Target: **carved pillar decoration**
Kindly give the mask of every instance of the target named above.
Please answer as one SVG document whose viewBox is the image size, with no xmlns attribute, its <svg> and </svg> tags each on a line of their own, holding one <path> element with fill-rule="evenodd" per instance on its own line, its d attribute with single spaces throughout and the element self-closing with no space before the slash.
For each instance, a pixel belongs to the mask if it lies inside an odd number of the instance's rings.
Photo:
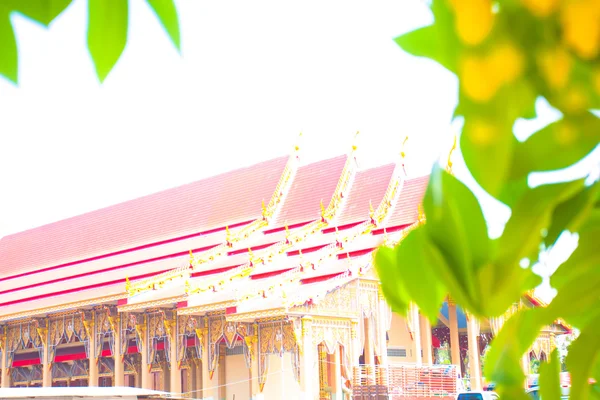
<svg viewBox="0 0 600 400">
<path fill-rule="evenodd" d="M 177 341 L 177 361 L 181 367 L 181 363 L 189 359 L 201 359 L 202 357 L 204 332 L 200 325 L 200 317 L 191 315 L 178 315 Z"/>
<path fill-rule="evenodd" d="M 115 353 L 115 343 L 120 343 L 114 339 L 120 325 L 115 321 L 118 319 L 118 315 L 115 310 L 108 307 L 104 307 L 95 311 L 95 328 L 96 336 L 94 356 L 97 362 L 98 358 L 102 356 L 105 347 L 104 343 L 106 342 L 106 345 L 109 355 L 106 356 L 112 357 Z"/>
<path fill-rule="evenodd" d="M 480 328 L 479 321 L 473 316 L 467 313 L 466 315 L 467 319 L 468 348 L 469 366 L 471 385 L 471 390 L 481 390 L 482 386 L 481 381 L 481 370 L 480 361 L 479 340 L 478 340 Z"/>
<path fill-rule="evenodd" d="M 461 365 L 460 352 L 459 337 L 458 326 L 457 311 L 456 304 L 449 299 L 448 302 L 448 307 L 450 335 L 451 360 L 452 364 L 457 365 L 460 371 Z"/>
<path fill-rule="evenodd" d="M 278 354 L 281 358 L 286 351 L 292 354 L 292 367 L 296 380 L 300 380 L 299 361 L 299 351 L 294 332 L 294 327 L 292 322 L 280 320 L 281 321 L 271 321 L 258 324 L 258 341 L 259 345 L 258 358 L 258 375 L 259 391 L 262 392 L 265 384 L 268 371 L 268 359 L 270 354 Z"/>
<path fill-rule="evenodd" d="M 314 379 L 314 367 L 316 348 L 313 348 L 312 325 L 312 317 L 302 317 L 302 340 L 303 356 L 301 362 L 300 374 L 301 398 L 304 400 L 314 400 L 314 391 L 312 386 Z"/>
<path fill-rule="evenodd" d="M 377 317 L 380 313 L 379 290 L 379 286 L 374 283 L 357 281 L 357 290 L 359 314 L 368 320 L 368 325 L 369 335 L 366 334 L 364 327 L 361 323 L 359 335 L 360 333 L 361 350 L 367 347 L 371 348 L 375 354 L 380 355 L 382 343 L 381 342 L 380 328 Z M 371 340 L 371 344 L 367 346 L 366 340 Z"/>
<path fill-rule="evenodd" d="M 209 378 L 211 379 L 218 365 L 219 353 L 219 342 L 223 339 L 227 348 L 232 349 L 241 343 L 243 347 L 247 368 L 251 368 L 249 349 L 244 340 L 248 333 L 249 328 L 248 324 L 238 322 L 226 321 L 225 316 L 221 314 L 208 317 L 208 341 L 207 345 Z"/>
<path fill-rule="evenodd" d="M 54 362 L 55 355 L 57 346 L 63 343 L 72 343 L 79 342 L 84 345 L 85 351 L 88 358 L 90 357 L 89 340 L 90 336 L 88 333 L 89 329 L 84 322 L 91 320 L 91 313 L 87 312 L 75 312 L 75 313 L 49 318 L 49 359 L 51 363 Z"/>
<path fill-rule="evenodd" d="M 209 369 L 210 362 L 209 361 L 209 353 L 208 349 L 210 340 L 208 332 L 209 326 L 209 321 L 208 317 L 203 317 L 203 323 L 200 334 L 201 333 L 203 337 L 201 340 L 203 347 L 201 367 L 202 369 L 202 397 L 206 398 L 210 397 L 212 389 L 210 380 L 212 379 Z"/>
<path fill-rule="evenodd" d="M 159 311 L 150 312 L 146 314 L 148 341 L 148 345 L 146 350 L 147 354 L 147 360 L 149 367 L 154 364 L 169 363 L 172 356 L 177 356 L 171 353 L 171 341 L 173 325 L 173 312 L 171 311 L 157 310 Z"/>
<path fill-rule="evenodd" d="M 150 371 L 151 366 L 148 357 L 148 349 L 150 346 L 148 330 L 148 320 L 147 315 L 143 314 L 143 319 L 137 321 L 135 327 L 137 334 L 141 339 L 139 348 L 141 355 L 141 366 L 140 370 L 141 380 L 141 387 L 144 389 L 152 389 L 152 385 Z"/>
</svg>

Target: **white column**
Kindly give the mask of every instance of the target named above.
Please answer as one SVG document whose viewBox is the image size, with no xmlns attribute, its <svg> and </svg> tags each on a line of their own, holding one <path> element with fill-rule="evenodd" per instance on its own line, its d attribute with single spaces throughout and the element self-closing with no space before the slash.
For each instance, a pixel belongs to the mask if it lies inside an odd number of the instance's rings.
<svg viewBox="0 0 600 400">
<path fill-rule="evenodd" d="M 141 368 L 140 372 L 141 378 L 141 388 L 146 389 L 152 389 L 152 378 L 150 372 L 150 366 L 148 363 L 148 349 L 149 343 L 148 336 L 147 321 L 147 317 L 148 316 L 144 315 L 144 323 L 140 327 L 142 335 L 141 341 L 142 345 L 141 354 Z"/>
<path fill-rule="evenodd" d="M 114 379 L 113 386 L 118 387 L 124 386 L 124 364 L 123 359 L 121 337 L 122 333 L 121 331 L 120 316 L 115 317 L 114 338 L 114 342 L 115 340 L 113 359 L 114 357 Z"/>
<path fill-rule="evenodd" d="M 386 335 L 387 331 L 387 325 L 386 321 L 387 311 L 387 304 L 380 290 L 379 295 L 379 316 L 378 320 L 379 332 L 379 349 L 380 363 L 383 368 L 387 368 L 388 364 L 387 347 L 387 339 Z"/>
<path fill-rule="evenodd" d="M 432 340 L 432 331 L 430 322 L 428 318 L 421 314 L 421 333 L 423 352 L 423 363 L 426 365 L 433 365 Z"/>
<path fill-rule="evenodd" d="M 456 305 L 449 300 L 448 303 L 448 307 L 450 335 L 451 359 L 452 364 L 457 365 L 459 373 L 461 371 L 460 348 L 458 327 L 457 312 Z"/>
<path fill-rule="evenodd" d="M 174 320 L 166 322 L 169 324 L 171 330 L 170 345 L 170 392 L 180 394 L 182 390 L 181 379 L 181 371 L 179 365 L 177 350 L 177 343 L 178 339 L 177 332 L 177 316 L 175 314 Z"/>
<path fill-rule="evenodd" d="M 482 387 L 481 382 L 480 357 L 478 341 L 479 329 L 479 321 L 473 316 L 468 316 L 467 325 L 468 341 L 469 363 L 469 368 L 471 380 L 471 390 L 481 390 Z"/>
<path fill-rule="evenodd" d="M 412 314 L 412 318 L 413 324 L 414 335 L 413 339 L 414 341 L 415 361 L 417 366 L 422 365 L 422 358 L 423 360 L 422 353 L 421 335 L 420 324 L 420 316 L 418 308 L 416 304 L 412 304 L 409 310 Z"/>
<path fill-rule="evenodd" d="M 302 346 L 303 352 L 301 360 L 300 374 L 301 400 L 314 400 L 313 394 L 314 392 L 314 355 L 317 349 L 313 348 L 312 327 L 312 317 L 302 317 Z"/>
<path fill-rule="evenodd" d="M 99 378 L 98 366 L 97 362 L 98 360 L 96 357 L 97 351 L 96 346 L 98 345 L 102 346 L 102 343 L 98 344 L 96 342 L 96 336 L 95 332 L 94 319 L 89 323 L 90 330 L 89 335 L 89 355 L 88 386 L 93 387 L 97 387 Z"/>
<path fill-rule="evenodd" d="M 254 328 L 254 335 L 246 340 L 246 342 L 251 350 L 250 352 L 252 356 L 251 363 L 250 374 L 251 382 L 250 386 L 251 392 L 251 399 L 254 400 L 258 399 L 260 396 L 260 387 L 258 377 L 259 354 L 258 339 L 258 327 L 255 323 Z"/>
<path fill-rule="evenodd" d="M 211 378 L 210 380 L 209 365 L 208 350 L 209 342 L 208 333 L 208 329 L 205 327 L 203 330 L 203 346 L 201 363 L 202 389 L 202 398 L 208 398 L 212 395 L 210 387 L 218 385 L 213 385 Z"/>
<path fill-rule="evenodd" d="M 42 375 L 43 373 L 42 383 L 43 387 L 52 387 L 52 373 L 51 369 L 52 363 L 50 359 L 49 351 L 48 338 L 48 334 L 47 330 L 42 334 L 46 336 L 43 339 L 43 368 Z"/>
<path fill-rule="evenodd" d="M 6 326 L 1 329 L 3 329 L 3 334 L 0 340 L 2 340 L 2 347 L 3 351 L 1 353 L 2 357 L 1 364 L 1 370 L 0 370 L 2 382 L 1 383 L 1 388 L 10 388 L 10 371 L 7 364 L 7 352 L 8 354 L 7 343 Z"/>
</svg>

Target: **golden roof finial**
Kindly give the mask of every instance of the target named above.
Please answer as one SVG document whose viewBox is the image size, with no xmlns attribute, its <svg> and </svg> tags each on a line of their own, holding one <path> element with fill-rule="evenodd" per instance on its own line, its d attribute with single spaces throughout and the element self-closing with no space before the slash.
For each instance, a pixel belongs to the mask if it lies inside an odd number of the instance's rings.
<svg viewBox="0 0 600 400">
<path fill-rule="evenodd" d="M 263 199 L 261 203 L 262 213 L 263 218 L 265 215 L 266 217 L 267 211 L 267 210 L 264 199 Z"/>
<path fill-rule="evenodd" d="M 325 208 L 324 206 L 323 201 L 321 198 L 320 204 L 321 212 L 321 216 L 324 217 L 325 215 Z"/>
<path fill-rule="evenodd" d="M 248 252 L 250 260 L 252 260 L 254 257 L 251 247 L 248 247 Z"/>
<path fill-rule="evenodd" d="M 287 222 L 288 221 L 286 221 L 284 226 L 286 234 L 286 238 L 288 238 L 290 234 L 289 228 Z"/>
<path fill-rule="evenodd" d="M 406 143 L 408 140 L 408 136 L 406 136 L 403 141 L 401 146 L 401 150 L 400 154 L 402 159 L 404 159 L 406 155 L 405 148 Z"/>
<path fill-rule="evenodd" d="M 193 266 L 194 264 L 194 256 L 192 250 L 189 250 L 190 262 L 190 266 Z"/>
<path fill-rule="evenodd" d="M 125 282 L 125 289 L 128 293 L 131 289 L 131 283 L 128 277 L 126 275 Z"/>
<path fill-rule="evenodd" d="M 457 146 L 457 136 L 455 135 L 453 140 L 453 144 L 448 155 L 446 170 L 448 173 L 453 174 L 453 170 L 452 169 L 453 163 L 451 159 L 452 157 L 452 155 Z"/>
<path fill-rule="evenodd" d="M 302 137 L 302 132 L 300 132 L 297 138 L 296 143 L 294 146 L 294 151 L 297 152 L 300 150 L 300 141 Z"/>
<path fill-rule="evenodd" d="M 370 218 L 373 218 L 375 213 L 375 211 L 373 207 L 372 202 L 373 201 L 369 200 L 369 211 L 370 209 L 369 214 Z"/>
<path fill-rule="evenodd" d="M 424 210 L 422 203 L 421 202 L 418 206 L 418 222 L 420 222 L 422 223 L 426 221 L 426 218 Z"/>
<path fill-rule="evenodd" d="M 354 137 L 352 147 L 352 151 L 356 151 L 357 149 L 357 140 L 359 133 L 359 131 L 357 131 Z"/>
<path fill-rule="evenodd" d="M 227 224 L 226 226 L 226 230 L 225 228 L 226 234 L 226 241 L 230 243 L 231 235 L 230 231 Z"/>
</svg>

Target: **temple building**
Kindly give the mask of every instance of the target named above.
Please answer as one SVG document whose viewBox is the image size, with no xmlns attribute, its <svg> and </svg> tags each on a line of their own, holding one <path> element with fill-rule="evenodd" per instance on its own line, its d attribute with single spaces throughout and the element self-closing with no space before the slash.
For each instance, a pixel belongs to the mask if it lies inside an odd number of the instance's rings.
<svg viewBox="0 0 600 400">
<path fill-rule="evenodd" d="M 433 327 L 414 306 L 406 319 L 391 312 L 382 296 L 373 265 L 373 253 L 378 246 L 397 244 L 412 227 L 425 222 L 419 208 L 429 177 L 407 177 L 402 160 L 368 169 L 360 169 L 354 145 L 347 154 L 313 163 L 303 164 L 296 147 L 292 154 L 2 238 L 0 244 L 1 387 L 64 386 L 127 386 L 181 393 L 190 398 L 237 399 L 271 399 L 452 398 L 460 388 L 459 377 L 468 376 L 473 389 L 482 386 L 480 359 L 490 338 L 497 332 L 504 320 L 477 321 L 464 314 L 450 299 L 440 311 L 439 323 Z M 532 350 L 534 357 L 546 357 L 554 345 L 554 336 L 569 329 L 559 323 L 547 328 Z M 532 293 L 514 307 L 542 306 Z"/>
</svg>

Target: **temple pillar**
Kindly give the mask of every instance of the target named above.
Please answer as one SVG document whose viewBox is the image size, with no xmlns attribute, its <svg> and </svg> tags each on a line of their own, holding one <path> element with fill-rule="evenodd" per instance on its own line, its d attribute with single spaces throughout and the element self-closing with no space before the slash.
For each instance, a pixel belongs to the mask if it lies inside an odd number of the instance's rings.
<svg viewBox="0 0 600 400">
<path fill-rule="evenodd" d="M 336 346 L 336 350 L 333 356 L 333 375 L 330 384 L 332 391 L 332 400 L 342 400 L 343 398 L 342 386 L 341 371 L 341 350 L 339 344 Z"/>
<path fill-rule="evenodd" d="M 124 380 L 125 377 L 124 372 L 124 364 L 122 350 L 122 342 L 121 334 L 122 336 L 120 321 L 120 316 L 115 317 L 115 326 L 113 331 L 115 344 L 114 347 L 114 353 L 113 357 L 114 361 L 114 375 L 113 386 L 117 387 L 121 387 L 125 385 Z"/>
<path fill-rule="evenodd" d="M 481 377 L 480 356 L 478 340 L 480 325 L 479 327 L 479 322 L 473 315 L 467 315 L 468 348 L 469 360 L 469 370 L 470 374 L 471 390 L 482 390 Z"/>
<path fill-rule="evenodd" d="M 301 400 L 314 400 L 314 386 L 313 388 L 314 380 L 314 357 L 316 350 L 313 346 L 312 323 L 312 317 L 302 317 L 302 346 L 303 352 L 301 360 L 300 371 Z"/>
<path fill-rule="evenodd" d="M 451 362 L 458 367 L 458 370 L 461 371 L 460 347 L 459 338 L 457 312 L 456 304 L 449 300 L 448 304 L 449 324 L 450 334 Z"/>
<path fill-rule="evenodd" d="M 147 322 L 147 318 L 144 314 L 144 323 L 135 328 L 140 330 L 142 346 L 141 353 L 141 366 L 140 370 L 141 380 L 141 388 L 146 389 L 153 389 L 152 381 L 152 377 L 150 371 L 150 366 L 148 362 L 148 350 L 149 342 L 148 337 Z"/>
<path fill-rule="evenodd" d="M 364 345 L 364 359 L 367 378 L 367 384 L 371 385 L 375 384 L 376 380 L 375 371 L 375 358 L 373 342 L 372 337 L 373 333 L 368 319 L 363 319 L 364 327 L 365 338 Z"/>
<path fill-rule="evenodd" d="M 210 398 L 212 394 L 211 393 L 212 389 L 210 388 L 217 385 L 212 385 L 211 382 L 209 368 L 209 363 L 208 350 L 209 344 L 208 329 L 204 328 L 202 356 L 201 362 L 201 366 L 202 398 Z"/>
<path fill-rule="evenodd" d="M 182 391 L 182 386 L 181 371 L 179 365 L 177 350 L 177 318 L 175 314 L 174 320 L 166 322 L 170 325 L 170 392 L 180 394 Z"/>
<path fill-rule="evenodd" d="M 420 319 L 420 314 L 417 305 L 413 303 L 410 307 L 409 311 L 412 315 L 413 326 L 414 334 L 413 338 L 415 355 L 415 362 L 417 366 L 422 365 L 422 359 L 423 359 L 421 338 Z"/>
<path fill-rule="evenodd" d="M 421 314 L 420 318 L 421 338 L 423 350 L 423 363 L 426 365 L 433 365 L 432 335 L 432 331 L 430 322 L 428 318 Z"/>
<path fill-rule="evenodd" d="M 50 359 L 48 341 L 48 335 L 46 331 L 44 339 L 42 339 L 43 343 L 43 358 L 42 381 L 42 387 L 52 387 L 52 363 Z"/>
<path fill-rule="evenodd" d="M 380 365 L 387 369 L 388 364 L 387 347 L 387 326 L 386 322 L 387 308 L 388 306 L 382 293 L 380 289 L 379 294 L 379 316 L 378 320 L 379 328 L 379 355 Z"/>
<path fill-rule="evenodd" d="M 4 333 L 0 339 L 2 341 L 1 345 L 2 351 L 0 351 L 2 357 L 0 374 L 1 372 L 1 388 L 10 388 L 10 370 L 7 364 L 8 360 L 7 359 L 8 347 L 7 349 L 7 344 L 6 325 L 2 328 Z"/>
<path fill-rule="evenodd" d="M 251 356 L 250 379 L 251 379 L 250 386 L 251 396 L 251 400 L 256 400 L 261 397 L 259 381 L 258 377 L 259 363 L 258 331 L 258 327 L 256 323 L 254 326 L 254 335 L 245 338 L 246 342 L 250 351 Z"/>
<path fill-rule="evenodd" d="M 97 343 L 94 324 L 93 319 L 89 324 L 89 354 L 88 358 L 89 362 L 88 373 L 88 386 L 95 387 L 99 385 L 98 359 L 96 356 L 96 347 Z M 102 345 L 102 343 L 99 344 Z"/>
</svg>

